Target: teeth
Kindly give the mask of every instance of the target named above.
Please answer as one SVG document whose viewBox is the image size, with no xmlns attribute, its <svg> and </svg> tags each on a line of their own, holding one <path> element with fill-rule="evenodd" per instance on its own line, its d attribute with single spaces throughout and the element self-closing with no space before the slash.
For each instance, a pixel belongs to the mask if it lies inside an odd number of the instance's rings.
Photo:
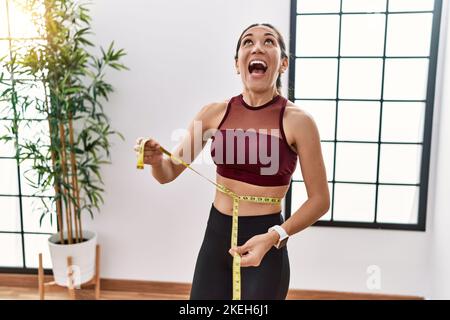
<svg viewBox="0 0 450 320">
<path fill-rule="evenodd" d="M 261 60 L 254 60 L 250 62 L 250 66 L 251 65 L 258 63 L 263 65 L 263 66 L 267 68 L 267 66 L 265 62 Z"/>
</svg>

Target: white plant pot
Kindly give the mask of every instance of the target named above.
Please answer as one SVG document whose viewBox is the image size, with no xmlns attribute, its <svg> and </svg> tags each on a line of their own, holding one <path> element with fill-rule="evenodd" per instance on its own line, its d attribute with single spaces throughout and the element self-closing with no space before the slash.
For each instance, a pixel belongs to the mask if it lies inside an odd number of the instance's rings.
<svg viewBox="0 0 450 320">
<path fill-rule="evenodd" d="M 72 274 L 73 284 L 76 289 L 80 285 L 89 281 L 94 277 L 95 271 L 95 259 L 97 236 L 94 232 L 83 230 L 83 237 L 89 240 L 79 243 L 59 245 L 60 239 L 59 233 L 51 235 L 48 240 L 53 269 L 54 278 L 56 283 L 61 286 L 69 286 L 69 279 L 68 256 L 72 257 Z M 63 235 L 64 240 L 68 239 L 66 231 Z"/>
</svg>

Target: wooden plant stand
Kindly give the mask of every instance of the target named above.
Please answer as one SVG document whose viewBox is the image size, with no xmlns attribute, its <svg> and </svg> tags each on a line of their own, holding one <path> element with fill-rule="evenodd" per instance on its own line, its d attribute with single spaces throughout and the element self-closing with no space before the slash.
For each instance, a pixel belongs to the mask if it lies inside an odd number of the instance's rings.
<svg viewBox="0 0 450 320">
<path fill-rule="evenodd" d="M 98 244 L 96 245 L 95 264 L 95 272 L 93 278 L 85 283 L 82 284 L 84 286 L 95 284 L 95 299 L 98 300 L 100 299 L 100 245 Z M 38 283 L 39 292 L 40 300 L 45 300 L 45 287 L 50 286 L 58 286 L 55 281 L 51 281 L 46 283 L 44 281 L 44 272 L 42 258 L 42 253 L 39 253 Z M 69 278 L 68 294 L 71 300 L 75 300 L 76 298 L 75 294 L 74 279 L 72 278 L 73 274 L 72 269 L 68 276 Z M 69 269 L 72 264 L 72 258 L 70 255 L 67 259 L 67 266 Z M 79 288 L 81 289 L 81 283 Z"/>
</svg>

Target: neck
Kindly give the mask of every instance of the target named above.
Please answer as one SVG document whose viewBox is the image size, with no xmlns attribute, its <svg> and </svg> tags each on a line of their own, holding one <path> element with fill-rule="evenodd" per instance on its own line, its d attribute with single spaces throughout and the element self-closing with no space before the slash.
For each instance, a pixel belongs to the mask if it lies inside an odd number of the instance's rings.
<svg viewBox="0 0 450 320">
<path fill-rule="evenodd" d="M 245 88 L 242 94 L 245 101 L 248 105 L 253 106 L 259 106 L 264 104 L 268 102 L 278 95 L 278 92 L 276 88 L 272 88 L 272 89 L 266 91 L 258 92 L 252 91 L 246 88 Z"/>
</svg>

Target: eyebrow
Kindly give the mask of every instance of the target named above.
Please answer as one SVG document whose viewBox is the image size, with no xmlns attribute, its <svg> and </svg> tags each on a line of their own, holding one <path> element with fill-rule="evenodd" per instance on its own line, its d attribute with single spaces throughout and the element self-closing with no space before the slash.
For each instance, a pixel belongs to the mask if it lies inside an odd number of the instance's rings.
<svg viewBox="0 0 450 320">
<path fill-rule="evenodd" d="M 253 36 L 253 34 L 251 33 L 246 34 L 245 36 L 243 36 L 241 40 L 242 40 L 246 37 L 249 36 Z M 263 35 L 265 36 L 270 35 L 274 37 L 275 38 L 276 38 L 275 35 L 274 35 L 271 33 L 268 32 Z"/>
</svg>

